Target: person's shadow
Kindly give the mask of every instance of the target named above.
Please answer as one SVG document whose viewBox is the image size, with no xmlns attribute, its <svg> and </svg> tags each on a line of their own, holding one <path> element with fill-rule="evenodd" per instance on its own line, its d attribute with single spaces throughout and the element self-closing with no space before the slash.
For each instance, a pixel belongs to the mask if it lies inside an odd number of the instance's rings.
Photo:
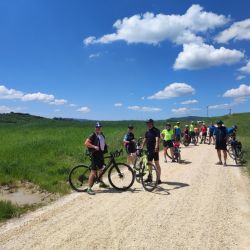
<svg viewBox="0 0 250 250">
<path fill-rule="evenodd" d="M 190 185 L 186 183 L 176 182 L 172 182 L 166 181 L 168 182 L 162 182 L 162 184 L 166 184 L 174 187 L 170 188 L 166 188 L 168 189 L 161 187 L 163 186 L 158 186 L 155 192 L 156 194 L 163 195 L 170 195 L 170 191 L 186 187 L 190 186 Z"/>
</svg>

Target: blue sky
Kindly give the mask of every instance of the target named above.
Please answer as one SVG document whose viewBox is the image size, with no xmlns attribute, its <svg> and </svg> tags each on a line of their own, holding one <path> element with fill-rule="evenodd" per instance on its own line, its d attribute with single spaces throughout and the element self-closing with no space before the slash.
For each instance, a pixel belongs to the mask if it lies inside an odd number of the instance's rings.
<svg viewBox="0 0 250 250">
<path fill-rule="evenodd" d="M 249 13 L 250 2 L 246 0 L 231 1 L 147 0 L 105 0 L 88 0 L 82 1 L 50 0 L 0 0 L 0 113 L 15 111 L 50 117 L 64 117 L 83 118 L 99 120 L 144 119 L 151 117 L 155 119 L 163 119 L 171 117 L 191 115 L 206 115 L 208 105 L 210 116 L 224 114 L 231 108 L 233 112 L 249 112 L 250 86 L 249 82 L 250 70 L 250 17 Z"/>
</svg>

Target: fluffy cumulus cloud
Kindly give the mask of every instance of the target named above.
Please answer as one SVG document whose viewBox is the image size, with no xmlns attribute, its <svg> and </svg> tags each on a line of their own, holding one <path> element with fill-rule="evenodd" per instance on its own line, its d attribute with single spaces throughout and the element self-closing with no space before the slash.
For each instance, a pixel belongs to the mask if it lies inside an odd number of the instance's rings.
<svg viewBox="0 0 250 250">
<path fill-rule="evenodd" d="M 213 105 L 208 106 L 208 109 L 230 109 L 232 105 L 227 103 L 223 104 L 219 104 Z"/>
<path fill-rule="evenodd" d="M 177 115 L 189 114 L 189 113 L 201 110 L 200 108 L 193 108 L 182 107 L 178 108 L 175 108 L 171 109 L 171 112 Z"/>
<path fill-rule="evenodd" d="M 250 17 L 249 19 L 245 19 L 245 20 L 233 23 L 229 28 L 220 33 L 216 36 L 215 40 L 220 43 L 226 43 L 231 40 L 250 40 Z"/>
<path fill-rule="evenodd" d="M 101 55 L 100 51 L 99 53 L 90 54 L 89 57 L 91 59 L 97 58 L 101 56 Z"/>
<path fill-rule="evenodd" d="M 187 100 L 180 103 L 184 105 L 185 105 L 198 103 L 198 101 L 194 99 L 192 100 Z"/>
<path fill-rule="evenodd" d="M 241 80 L 247 77 L 243 75 L 240 75 L 236 77 L 236 80 L 240 81 Z"/>
<path fill-rule="evenodd" d="M 242 83 L 239 87 L 234 89 L 235 88 L 226 91 L 223 95 L 225 97 L 231 97 L 235 98 L 244 97 L 250 97 L 250 85 L 243 84 Z"/>
<path fill-rule="evenodd" d="M 114 106 L 117 107 L 122 107 L 124 105 L 121 103 L 115 103 Z"/>
<path fill-rule="evenodd" d="M 96 43 L 109 43 L 120 40 L 126 41 L 128 43 L 136 43 L 157 44 L 165 40 L 171 41 L 177 44 L 181 44 L 193 42 L 200 43 L 204 40 L 199 34 L 219 27 L 227 23 L 230 19 L 223 15 L 219 15 L 211 12 L 207 12 L 199 5 L 193 5 L 182 15 L 172 14 L 174 15 L 157 14 L 157 15 L 148 12 L 142 15 L 135 15 L 130 17 L 126 17 L 121 20 L 117 20 L 113 25 L 113 29 L 117 29 L 115 33 L 107 34 L 99 38 L 91 36 L 84 39 L 84 44 L 88 45 Z"/>
<path fill-rule="evenodd" d="M 81 108 L 77 109 L 78 112 L 85 113 L 89 113 L 91 111 L 90 108 L 86 107 L 79 107 Z"/>
<path fill-rule="evenodd" d="M 159 112 L 163 110 L 160 108 L 151 107 L 139 106 L 129 106 L 128 109 L 131 110 L 145 112 Z"/>
<path fill-rule="evenodd" d="M 54 96 L 54 95 L 42 93 L 41 92 L 33 93 L 24 93 L 21 91 L 20 91 L 13 89 L 9 89 L 3 85 L 0 85 L 0 99 L 13 99 L 24 101 L 36 101 L 48 103 L 58 105 L 62 105 L 68 102 L 64 99 L 56 99 Z"/>
<path fill-rule="evenodd" d="M 153 95 L 147 98 L 150 99 L 169 99 L 175 97 L 183 96 L 184 95 L 193 94 L 195 93 L 195 89 L 191 86 L 185 83 L 172 83 L 164 88 L 163 90 L 159 91 Z"/>
<path fill-rule="evenodd" d="M 225 64 L 230 65 L 238 62 L 244 57 L 244 53 L 240 51 L 234 49 L 232 50 L 221 47 L 217 50 L 214 46 L 205 44 L 206 43 L 198 44 L 193 43 L 191 44 L 183 44 L 183 51 L 179 53 L 174 65 L 174 70 L 185 69 L 192 70 L 206 68 L 213 66 L 217 66 Z"/>
<path fill-rule="evenodd" d="M 248 60 L 247 64 L 239 69 L 239 71 L 243 72 L 244 73 L 250 73 L 250 60 Z"/>
</svg>

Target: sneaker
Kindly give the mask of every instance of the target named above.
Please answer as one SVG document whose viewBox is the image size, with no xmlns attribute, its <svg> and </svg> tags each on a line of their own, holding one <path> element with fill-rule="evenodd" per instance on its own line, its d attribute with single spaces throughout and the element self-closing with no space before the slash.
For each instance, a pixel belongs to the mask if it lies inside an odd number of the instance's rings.
<svg viewBox="0 0 250 250">
<path fill-rule="evenodd" d="M 99 187 L 102 188 L 109 188 L 109 185 L 106 184 L 102 181 L 100 181 Z"/>
<path fill-rule="evenodd" d="M 88 188 L 87 191 L 88 194 L 91 195 L 95 195 L 95 192 L 90 188 Z"/>
<path fill-rule="evenodd" d="M 175 159 L 172 159 L 172 162 L 176 162 Z"/>
<path fill-rule="evenodd" d="M 147 178 L 144 182 L 152 182 L 152 176 L 149 174 Z"/>
<path fill-rule="evenodd" d="M 167 159 L 165 159 L 164 162 L 167 163 Z"/>
<path fill-rule="evenodd" d="M 228 163 L 224 162 L 223 166 L 227 166 L 227 164 Z"/>
<path fill-rule="evenodd" d="M 158 186 L 160 184 L 162 184 L 162 182 L 163 181 L 159 180 L 157 182 Z"/>
<path fill-rule="evenodd" d="M 217 165 L 223 165 L 221 161 L 220 161 L 215 164 Z"/>
</svg>

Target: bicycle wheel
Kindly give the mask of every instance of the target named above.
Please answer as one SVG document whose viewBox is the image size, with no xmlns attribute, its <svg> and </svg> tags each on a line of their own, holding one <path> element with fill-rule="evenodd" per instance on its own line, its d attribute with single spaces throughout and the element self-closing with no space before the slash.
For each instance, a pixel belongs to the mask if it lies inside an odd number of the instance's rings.
<svg viewBox="0 0 250 250">
<path fill-rule="evenodd" d="M 86 188 L 84 185 L 88 182 L 88 178 L 90 173 L 90 168 L 87 166 L 81 164 L 76 166 L 70 171 L 69 176 L 69 183 L 72 189 L 78 192 L 84 192 Z"/>
<path fill-rule="evenodd" d="M 228 153 L 230 157 L 234 160 L 235 160 L 235 152 L 232 146 L 230 145 L 227 150 Z"/>
<path fill-rule="evenodd" d="M 135 179 L 135 175 L 133 170 L 129 165 L 122 163 L 115 163 L 110 169 L 108 173 L 108 178 L 110 183 L 115 189 L 124 191 L 125 190 L 129 189 L 133 184 Z"/>
<path fill-rule="evenodd" d="M 172 149 L 168 148 L 166 152 L 166 155 L 171 159 L 172 159 L 171 152 L 170 150 Z"/>
<path fill-rule="evenodd" d="M 142 169 L 141 180 L 143 188 L 147 191 L 151 192 L 156 188 L 158 184 L 159 176 L 158 172 L 156 168 L 152 163 L 148 163 L 147 165 L 145 164 Z"/>
<path fill-rule="evenodd" d="M 141 165 L 142 167 L 142 162 L 141 162 L 139 157 L 138 156 L 135 160 L 134 165 L 134 170 L 133 168 L 135 175 L 135 180 L 139 183 L 141 182 L 140 173 L 142 168 Z"/>
</svg>

